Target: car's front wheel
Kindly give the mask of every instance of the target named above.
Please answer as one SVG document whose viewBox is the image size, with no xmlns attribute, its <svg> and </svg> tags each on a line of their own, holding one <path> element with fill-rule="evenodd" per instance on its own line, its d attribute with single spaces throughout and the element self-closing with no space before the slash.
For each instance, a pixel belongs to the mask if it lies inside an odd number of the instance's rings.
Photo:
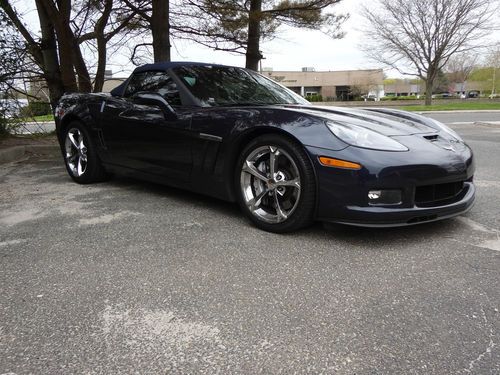
<svg viewBox="0 0 500 375">
<path fill-rule="evenodd" d="M 257 137 L 245 147 L 238 160 L 235 180 L 239 203 L 247 217 L 258 227 L 267 231 L 278 233 L 290 232 L 307 226 L 312 222 L 315 204 L 315 179 L 310 160 L 302 147 L 293 141 L 278 135 L 271 134 Z"/>
<path fill-rule="evenodd" d="M 71 122 L 65 129 L 63 133 L 63 154 L 67 170 L 72 179 L 76 182 L 82 184 L 87 184 L 103 180 L 107 175 L 98 157 L 96 148 L 86 128 L 80 122 Z"/>
</svg>

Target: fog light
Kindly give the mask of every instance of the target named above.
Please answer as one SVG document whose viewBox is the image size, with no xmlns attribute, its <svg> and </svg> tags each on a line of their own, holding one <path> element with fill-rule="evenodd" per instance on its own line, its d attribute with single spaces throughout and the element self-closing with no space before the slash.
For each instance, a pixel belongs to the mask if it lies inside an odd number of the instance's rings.
<svg viewBox="0 0 500 375">
<path fill-rule="evenodd" d="M 369 190 L 368 195 L 369 205 L 394 205 L 402 203 L 402 195 L 400 190 Z"/>
</svg>

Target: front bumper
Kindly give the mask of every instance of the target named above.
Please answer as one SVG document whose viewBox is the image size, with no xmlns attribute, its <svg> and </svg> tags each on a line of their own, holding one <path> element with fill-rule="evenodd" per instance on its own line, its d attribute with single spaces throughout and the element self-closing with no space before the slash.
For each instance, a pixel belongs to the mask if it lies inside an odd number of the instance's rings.
<svg viewBox="0 0 500 375">
<path fill-rule="evenodd" d="M 475 188 L 474 184 L 470 182 L 465 182 L 461 199 L 453 203 L 441 206 L 431 207 L 424 207 L 400 208 L 347 206 L 343 219 L 326 219 L 323 221 L 328 221 L 345 224 L 368 227 L 392 227 L 412 225 L 455 217 L 468 211 L 472 208 L 475 200 Z"/>
<path fill-rule="evenodd" d="M 371 227 L 387 227 L 411 225 L 445 219 L 462 214 L 471 209 L 474 203 L 476 190 L 472 180 L 475 169 L 471 150 L 465 146 L 460 152 L 454 152 L 435 150 L 393 153 L 359 149 L 350 147 L 339 151 L 333 151 L 311 147 L 307 148 L 316 170 L 318 203 L 316 213 L 316 220 Z M 419 201 L 417 192 L 430 186 L 440 186 L 463 182 L 461 191 L 451 198 L 423 204 Z M 369 190 L 389 190 L 393 189 L 401 192 L 402 199 L 399 204 L 385 205 L 372 205 L 368 198 Z M 318 161 L 320 155 L 359 163 L 364 167 L 360 170 L 349 170 L 322 166 Z"/>
</svg>

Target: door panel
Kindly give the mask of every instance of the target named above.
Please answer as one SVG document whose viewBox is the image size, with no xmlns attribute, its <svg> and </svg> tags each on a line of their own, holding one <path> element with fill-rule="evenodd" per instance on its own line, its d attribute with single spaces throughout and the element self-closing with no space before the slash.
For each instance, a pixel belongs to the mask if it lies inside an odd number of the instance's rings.
<svg viewBox="0 0 500 375">
<path fill-rule="evenodd" d="M 190 127 L 191 117 L 180 114 L 176 120 L 166 120 L 163 112 L 159 107 L 152 105 L 141 105 L 134 103 L 132 99 L 120 98 L 109 98 L 103 109 L 101 126 L 104 140 L 108 149 L 111 163 L 135 169 L 146 173 L 167 176 L 184 182 L 189 181 L 192 167 L 191 151 L 192 147 L 192 132 Z"/>
</svg>

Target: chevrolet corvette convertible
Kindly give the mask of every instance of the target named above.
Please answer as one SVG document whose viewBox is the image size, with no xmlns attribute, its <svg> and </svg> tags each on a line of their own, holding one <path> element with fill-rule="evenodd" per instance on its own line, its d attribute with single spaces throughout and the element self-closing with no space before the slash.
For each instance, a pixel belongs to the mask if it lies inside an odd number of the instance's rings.
<svg viewBox="0 0 500 375">
<path fill-rule="evenodd" d="M 471 208 L 475 198 L 473 153 L 455 131 L 432 119 L 400 110 L 381 108 L 360 109 L 311 106 L 305 99 L 270 79 L 255 72 L 235 67 L 200 63 L 170 62 L 139 66 L 126 81 L 108 94 L 66 94 L 56 109 L 56 129 L 67 171 L 75 182 L 83 184 L 101 181 L 109 174 L 123 174 L 201 193 L 225 200 L 238 202 L 244 214 L 260 229 L 279 233 L 293 231 L 306 226 L 315 220 L 363 226 L 398 226 L 429 222 L 462 214 Z"/>
</svg>

